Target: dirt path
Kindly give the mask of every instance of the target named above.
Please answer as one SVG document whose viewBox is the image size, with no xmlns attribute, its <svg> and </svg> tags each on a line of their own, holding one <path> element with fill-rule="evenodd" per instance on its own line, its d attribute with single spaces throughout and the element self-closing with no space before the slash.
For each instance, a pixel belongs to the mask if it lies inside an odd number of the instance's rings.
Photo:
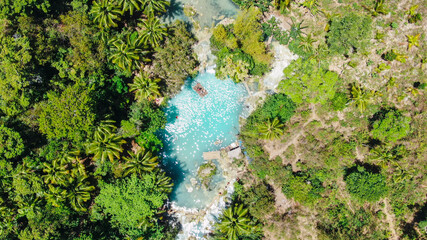
<svg viewBox="0 0 427 240">
<path fill-rule="evenodd" d="M 326 126 L 325 122 L 321 119 L 319 117 L 316 112 L 316 108 L 314 104 L 313 104 L 309 106 L 312 111 L 310 116 L 302 126 L 301 126 L 299 131 L 291 136 L 291 138 L 283 144 L 282 141 L 285 139 L 281 138 L 280 140 L 276 141 L 268 141 L 264 146 L 265 150 L 269 153 L 270 157 L 270 159 L 274 159 L 275 157 L 280 156 L 292 145 L 296 146 L 297 148 L 299 138 L 304 134 L 305 128 L 305 127 L 313 121 L 318 121 L 321 123 L 322 127 Z M 296 161 L 298 160 L 297 158 Z"/>
<path fill-rule="evenodd" d="M 386 216 L 386 220 L 389 226 L 389 229 L 391 233 L 390 239 L 393 240 L 398 240 L 399 238 L 399 237 L 396 231 L 395 219 L 394 215 L 391 211 L 389 203 L 389 201 L 386 197 L 383 201 L 384 203 L 384 213 Z"/>
</svg>

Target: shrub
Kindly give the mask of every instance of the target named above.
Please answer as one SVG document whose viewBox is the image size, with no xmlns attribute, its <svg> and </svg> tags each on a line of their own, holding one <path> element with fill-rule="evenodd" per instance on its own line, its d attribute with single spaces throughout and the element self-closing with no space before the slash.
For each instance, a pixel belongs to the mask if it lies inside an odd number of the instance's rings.
<svg viewBox="0 0 427 240">
<path fill-rule="evenodd" d="M 310 206 L 314 204 L 321 196 L 320 194 L 324 191 L 324 187 L 322 186 L 322 182 L 316 177 L 308 172 L 299 172 L 295 173 L 292 173 L 289 178 L 285 182 L 282 188 L 283 193 L 289 198 L 293 198 L 294 200 L 306 205 Z"/>
<path fill-rule="evenodd" d="M 411 118 L 402 115 L 401 111 L 390 109 L 392 110 L 384 110 L 387 112 L 381 112 L 377 113 L 377 120 L 373 122 L 372 127 L 372 132 L 371 130 L 372 137 L 386 143 L 389 142 L 394 142 L 405 137 L 409 134 L 410 130 L 410 126 Z"/>
<path fill-rule="evenodd" d="M 347 94 L 341 92 L 335 93 L 334 99 L 333 97 L 331 100 L 331 102 L 332 108 L 336 111 L 340 111 L 346 108 L 347 104 L 349 100 Z"/>
<path fill-rule="evenodd" d="M 340 54 L 347 54 L 350 52 L 359 52 L 368 46 L 371 38 L 372 30 L 372 20 L 368 17 L 360 16 L 354 13 L 351 13 L 341 18 L 336 18 L 332 19 L 332 20 L 329 32 L 327 34 L 327 41 L 330 51 Z"/>
<path fill-rule="evenodd" d="M 311 103 L 319 103 L 323 104 L 334 97 L 335 93 L 335 85 L 339 79 L 338 74 L 324 69 L 320 66 L 315 59 L 304 60 L 300 58 L 292 62 L 284 71 L 285 79 L 280 82 L 279 86 L 279 90 L 286 94 L 296 103 L 301 103 L 305 101 Z"/>
<path fill-rule="evenodd" d="M 4 126 L 0 126 L 0 158 L 4 158 L 9 159 L 19 156 L 24 150 L 24 146 L 23 141 L 19 133 L 14 131 L 11 129 Z"/>
<path fill-rule="evenodd" d="M 352 168 L 348 170 L 349 174 L 344 179 L 347 185 L 347 188 L 351 196 L 358 200 L 362 202 L 366 201 L 371 202 L 375 202 L 377 201 L 386 194 L 388 190 L 386 184 L 386 178 L 382 175 L 378 173 L 374 173 L 367 171 L 363 166 L 357 166 L 359 167 Z"/>
</svg>

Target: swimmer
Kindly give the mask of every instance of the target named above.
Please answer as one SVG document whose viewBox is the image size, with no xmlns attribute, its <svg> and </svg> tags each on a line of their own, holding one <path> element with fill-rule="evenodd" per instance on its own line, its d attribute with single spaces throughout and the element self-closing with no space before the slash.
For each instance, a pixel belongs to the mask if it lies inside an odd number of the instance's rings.
<svg viewBox="0 0 427 240">
<path fill-rule="evenodd" d="M 178 116 L 176 116 L 176 119 L 178 119 Z"/>
</svg>

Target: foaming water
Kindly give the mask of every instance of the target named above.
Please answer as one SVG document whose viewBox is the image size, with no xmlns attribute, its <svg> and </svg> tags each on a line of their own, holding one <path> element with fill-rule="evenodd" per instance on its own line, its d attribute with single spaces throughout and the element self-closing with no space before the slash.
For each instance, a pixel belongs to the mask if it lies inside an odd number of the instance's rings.
<svg viewBox="0 0 427 240">
<path fill-rule="evenodd" d="M 164 143 L 163 156 L 163 163 L 167 172 L 172 176 L 175 185 L 170 199 L 173 207 L 181 212 L 194 213 L 203 213 L 198 215 L 199 219 L 192 221 L 182 215 L 177 217 L 181 219 L 181 223 L 185 222 L 184 231 L 189 230 L 200 233 L 205 232 L 201 229 L 207 229 L 208 223 L 213 220 L 211 215 L 215 213 L 219 214 L 224 207 L 224 197 L 219 197 L 220 188 L 224 189 L 226 179 L 222 175 L 222 171 L 217 161 L 218 171 L 213 180 L 209 190 L 203 189 L 197 181 L 197 168 L 204 163 L 203 152 L 218 150 L 236 141 L 239 130 L 239 117 L 243 108 L 242 104 L 247 94 L 245 88 L 240 84 L 236 84 L 231 80 L 218 80 L 211 71 L 199 74 L 194 80 L 187 80 L 180 93 L 168 102 L 168 106 L 165 110 L 167 118 L 165 130 L 160 134 Z M 209 92 L 203 99 L 191 88 L 198 82 Z M 192 235 L 197 237 L 197 233 Z"/>
<path fill-rule="evenodd" d="M 188 21 L 190 20 L 184 15 L 183 10 L 184 6 L 187 5 L 193 6 L 198 14 L 198 15 L 193 18 L 200 23 L 201 27 L 210 27 L 215 23 L 219 22 L 220 18 L 227 17 L 232 17 L 237 14 L 238 8 L 231 0 L 170 0 L 171 5 L 168 12 L 165 16 L 164 20 L 167 22 L 172 22 L 177 19 Z"/>
</svg>

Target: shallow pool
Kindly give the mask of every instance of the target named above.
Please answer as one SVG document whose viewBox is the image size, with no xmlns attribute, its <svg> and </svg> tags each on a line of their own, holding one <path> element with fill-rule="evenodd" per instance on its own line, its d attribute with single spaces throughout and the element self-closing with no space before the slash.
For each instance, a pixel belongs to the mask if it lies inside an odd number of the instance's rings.
<svg viewBox="0 0 427 240">
<path fill-rule="evenodd" d="M 161 137 L 164 143 L 163 160 L 166 169 L 172 177 L 175 185 L 171 197 L 171 201 L 174 201 L 176 205 L 181 207 L 201 209 L 206 207 L 218 193 L 215 184 L 222 180 L 221 173 L 217 174 L 213 182 L 211 191 L 205 190 L 194 185 L 194 181 L 197 175 L 197 169 L 204 161 L 202 156 L 204 152 L 218 150 L 236 141 L 239 130 L 239 116 L 242 111 L 242 103 L 247 93 L 244 87 L 229 80 L 218 80 L 213 73 L 202 73 L 193 80 L 187 80 L 182 90 L 179 94 L 169 101 L 166 113 L 168 121 L 165 130 L 161 133 Z M 208 93 L 205 97 L 201 98 L 192 88 L 197 82 L 201 83 Z M 218 145 L 218 141 L 223 142 Z"/>
<path fill-rule="evenodd" d="M 237 14 L 238 8 L 231 0 L 170 0 L 171 5 L 166 15 L 164 15 L 164 20 L 167 22 L 171 22 L 177 19 L 188 21 L 190 20 L 184 15 L 183 11 L 184 5 L 189 5 L 193 6 L 198 14 L 194 19 L 199 22 L 202 27 L 211 27 L 215 23 L 219 22 L 219 18 L 224 17 L 231 17 Z"/>
</svg>

